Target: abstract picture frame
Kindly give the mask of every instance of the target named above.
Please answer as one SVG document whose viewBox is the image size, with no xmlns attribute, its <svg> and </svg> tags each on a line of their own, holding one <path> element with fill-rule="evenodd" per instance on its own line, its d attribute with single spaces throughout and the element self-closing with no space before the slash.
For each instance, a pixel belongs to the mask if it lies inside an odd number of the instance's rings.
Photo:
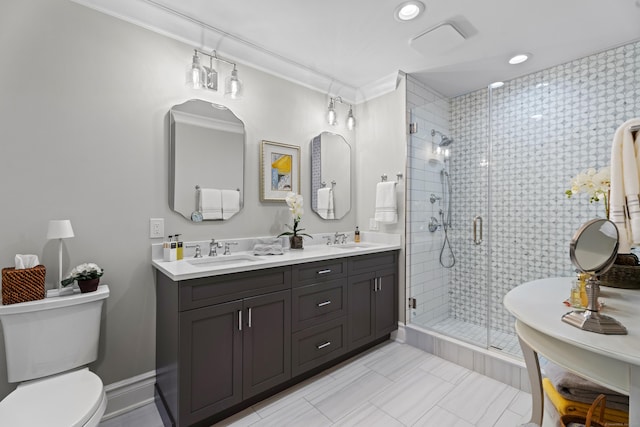
<svg viewBox="0 0 640 427">
<path fill-rule="evenodd" d="M 260 154 L 260 200 L 264 202 L 275 202 L 284 201 L 289 192 L 300 193 L 300 147 L 298 146 L 263 140 L 261 145 Z"/>
</svg>

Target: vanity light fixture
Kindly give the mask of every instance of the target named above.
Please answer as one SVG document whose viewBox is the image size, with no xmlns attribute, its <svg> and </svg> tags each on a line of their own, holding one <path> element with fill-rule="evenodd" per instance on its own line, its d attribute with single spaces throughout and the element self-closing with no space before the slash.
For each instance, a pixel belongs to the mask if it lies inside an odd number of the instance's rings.
<svg viewBox="0 0 640 427">
<path fill-rule="evenodd" d="M 519 54 L 515 55 L 508 60 L 509 64 L 514 65 L 520 64 L 526 61 L 530 58 L 531 54 L 521 53 L 523 54 Z"/>
<path fill-rule="evenodd" d="M 347 103 L 339 96 L 338 97 L 330 98 L 330 100 L 327 112 L 327 121 L 329 125 L 336 126 L 337 124 L 337 115 L 335 109 L 335 104 L 338 103 L 349 105 L 349 110 L 346 122 L 347 127 L 349 130 L 353 130 L 356 124 L 356 120 L 353 114 L 353 110 L 352 105 Z"/>
<path fill-rule="evenodd" d="M 237 68 L 235 63 L 220 57 L 214 49 L 211 54 L 195 49 L 190 66 L 187 71 L 187 84 L 191 87 L 198 89 L 202 88 L 217 91 L 218 89 L 218 73 L 213 64 L 213 60 L 234 66 L 230 76 L 225 79 L 225 96 L 234 99 L 238 99 L 242 97 L 243 89 L 243 85 L 237 74 Z M 199 54 L 209 57 L 210 61 L 209 67 L 201 67 Z"/>
<path fill-rule="evenodd" d="M 423 3 L 419 1 L 411 0 L 413 1 L 408 1 L 401 4 L 395 9 L 394 15 L 397 20 L 403 22 L 409 21 L 415 19 L 426 9 Z"/>
</svg>

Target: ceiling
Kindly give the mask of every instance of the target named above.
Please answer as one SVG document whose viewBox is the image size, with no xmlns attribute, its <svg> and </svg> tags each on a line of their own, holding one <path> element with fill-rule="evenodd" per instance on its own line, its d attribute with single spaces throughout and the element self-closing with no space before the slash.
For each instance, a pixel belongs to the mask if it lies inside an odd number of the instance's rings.
<svg viewBox="0 0 640 427">
<path fill-rule="evenodd" d="M 406 72 L 447 97 L 452 97 L 482 88 L 495 81 L 504 81 L 613 47 L 640 39 L 640 0 L 422 0 L 427 9 L 415 21 L 401 22 L 394 18 L 394 10 L 404 0 L 73 0 L 80 3 L 156 31 L 207 51 L 216 49 L 219 54 L 324 92 L 360 102 L 394 88 L 399 71 Z M 523 64 L 508 65 L 508 57 L 521 52 L 531 53 L 531 59 Z M 191 53 L 185 52 L 185 65 Z"/>
</svg>

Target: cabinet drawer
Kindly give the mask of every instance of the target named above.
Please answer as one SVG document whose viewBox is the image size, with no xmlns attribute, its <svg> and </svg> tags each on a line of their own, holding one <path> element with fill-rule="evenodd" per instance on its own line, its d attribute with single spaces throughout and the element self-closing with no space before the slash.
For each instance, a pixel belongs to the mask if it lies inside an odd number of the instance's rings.
<svg viewBox="0 0 640 427">
<path fill-rule="evenodd" d="M 201 278 L 188 280 L 180 282 L 179 309 L 181 311 L 217 304 L 282 290 L 289 289 L 291 285 L 291 268 L 287 266 L 269 269 Z"/>
<path fill-rule="evenodd" d="M 297 331 L 346 315 L 347 293 L 347 279 L 339 279 L 321 283 L 295 288 L 292 291 L 293 300 L 292 309 L 292 330 Z"/>
<path fill-rule="evenodd" d="M 394 267 L 397 262 L 397 251 L 390 251 L 386 252 L 367 255 L 355 256 L 350 258 L 348 267 L 349 275 L 357 274 L 379 270 L 380 268 Z"/>
<path fill-rule="evenodd" d="M 341 318 L 332 320 L 321 325 L 315 326 L 293 334 L 292 341 L 292 373 L 294 376 L 305 372 L 326 362 L 330 361 L 346 352 L 346 318 Z"/>
<path fill-rule="evenodd" d="M 329 260 L 296 265 L 293 266 L 292 271 L 293 286 L 302 286 L 315 283 L 339 278 L 347 276 L 347 261 L 343 259 L 335 259 L 333 260 Z"/>
</svg>

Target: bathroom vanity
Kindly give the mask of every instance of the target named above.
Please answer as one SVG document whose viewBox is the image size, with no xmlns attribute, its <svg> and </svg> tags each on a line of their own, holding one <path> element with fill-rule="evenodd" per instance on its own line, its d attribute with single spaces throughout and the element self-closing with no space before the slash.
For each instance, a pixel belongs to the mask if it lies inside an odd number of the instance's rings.
<svg viewBox="0 0 640 427">
<path fill-rule="evenodd" d="M 304 250 L 290 250 L 283 255 L 264 257 L 236 256 L 237 260 L 220 255 L 198 265 L 193 259 L 174 262 L 152 261 L 156 271 L 157 300 L 156 359 L 156 403 L 166 425 L 183 426 L 211 424 L 259 401 L 384 340 L 397 328 L 398 294 L 398 242 L 346 246 L 307 245 Z"/>
</svg>

